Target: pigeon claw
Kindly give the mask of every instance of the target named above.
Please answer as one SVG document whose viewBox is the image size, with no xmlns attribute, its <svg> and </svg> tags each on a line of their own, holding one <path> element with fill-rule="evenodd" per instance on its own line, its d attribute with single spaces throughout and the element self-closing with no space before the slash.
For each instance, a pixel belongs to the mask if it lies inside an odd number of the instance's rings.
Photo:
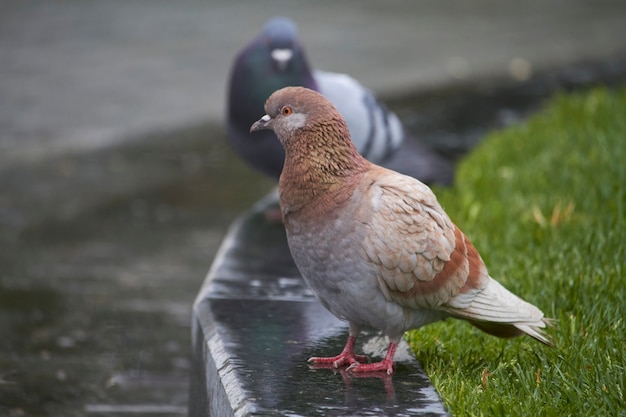
<svg viewBox="0 0 626 417">
<path fill-rule="evenodd" d="M 326 365 L 331 364 L 333 368 L 337 368 L 348 365 L 351 366 L 358 365 L 369 362 L 369 358 L 367 356 L 352 354 L 344 352 L 336 356 L 332 357 L 312 357 L 308 359 L 308 363 L 320 365 Z"/>
<path fill-rule="evenodd" d="M 347 369 L 347 371 L 355 373 L 363 373 L 386 372 L 387 375 L 392 375 L 394 372 L 394 367 L 395 365 L 393 361 L 386 358 L 379 362 L 362 364 L 357 362 L 351 364 Z"/>
</svg>

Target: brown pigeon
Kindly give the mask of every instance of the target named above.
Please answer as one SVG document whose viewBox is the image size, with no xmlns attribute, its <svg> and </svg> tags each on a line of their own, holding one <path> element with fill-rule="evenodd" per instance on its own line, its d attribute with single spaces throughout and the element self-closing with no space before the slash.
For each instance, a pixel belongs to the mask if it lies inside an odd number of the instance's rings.
<svg viewBox="0 0 626 417">
<path fill-rule="evenodd" d="M 319 300 L 332 314 L 349 323 L 349 337 L 344 349 L 337 357 L 312 357 L 308 361 L 315 364 L 348 365 L 351 372 L 393 371 L 395 350 L 404 332 L 449 317 L 464 319 L 485 332 L 500 337 L 511 337 L 526 334 L 546 344 L 552 344 L 542 330 L 550 322 L 538 308 L 516 296 L 490 277 L 483 261 L 472 243 L 448 217 L 429 188 L 418 180 L 370 163 L 359 154 L 351 141 L 346 123 L 332 104 L 319 93 L 302 87 L 287 87 L 274 92 L 265 104 L 266 115 L 252 125 L 251 132 L 269 128 L 274 131 L 285 149 L 286 157 L 279 183 L 280 204 L 291 254 L 304 279 Z M 390 341 L 386 357 L 378 363 L 363 363 L 368 359 L 354 353 L 354 344 L 359 332 L 366 326 L 382 330 Z"/>
</svg>

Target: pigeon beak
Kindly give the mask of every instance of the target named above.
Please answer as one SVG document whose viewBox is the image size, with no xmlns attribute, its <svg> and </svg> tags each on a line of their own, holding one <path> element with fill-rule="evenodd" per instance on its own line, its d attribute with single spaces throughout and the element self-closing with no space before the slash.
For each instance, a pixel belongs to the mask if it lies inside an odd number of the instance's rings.
<svg viewBox="0 0 626 417">
<path fill-rule="evenodd" d="M 272 128 L 271 124 L 272 118 L 268 115 L 267 114 L 253 124 L 250 129 L 250 132 L 253 132 L 266 129 L 270 129 Z"/>
<path fill-rule="evenodd" d="M 271 51 L 271 56 L 277 66 L 279 71 L 284 71 L 286 68 L 293 55 L 293 50 L 285 48 L 281 48 L 279 49 L 275 49 Z"/>
</svg>

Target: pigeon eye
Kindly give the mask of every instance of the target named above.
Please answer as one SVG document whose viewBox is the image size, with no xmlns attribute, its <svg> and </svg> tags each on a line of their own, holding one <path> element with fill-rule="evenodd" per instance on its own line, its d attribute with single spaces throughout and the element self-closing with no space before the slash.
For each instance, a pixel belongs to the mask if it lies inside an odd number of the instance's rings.
<svg viewBox="0 0 626 417">
<path fill-rule="evenodd" d="M 282 115 L 287 116 L 291 114 L 292 114 L 292 108 L 288 106 L 284 106 L 281 110 Z"/>
</svg>

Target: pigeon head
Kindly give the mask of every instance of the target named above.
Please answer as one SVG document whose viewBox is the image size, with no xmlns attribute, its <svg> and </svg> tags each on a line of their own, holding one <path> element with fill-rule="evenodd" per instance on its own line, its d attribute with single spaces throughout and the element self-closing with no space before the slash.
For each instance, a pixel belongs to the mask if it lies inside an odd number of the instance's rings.
<svg viewBox="0 0 626 417">
<path fill-rule="evenodd" d="M 291 63 L 294 55 L 303 56 L 303 51 L 298 39 L 298 30 L 295 24 L 290 19 L 279 17 L 270 20 L 265 26 L 261 34 L 262 39 L 269 51 L 269 55 L 276 70 L 281 72 L 286 71 Z"/>
<path fill-rule="evenodd" d="M 331 102 L 318 92 L 302 87 L 286 87 L 273 93 L 265 103 L 266 114 L 251 126 L 250 131 L 273 130 L 285 150 L 285 162 L 279 181 L 280 204 L 283 216 L 306 207 L 315 207 L 309 203 L 315 200 L 322 204 L 330 199 L 336 202 L 344 199 L 349 193 L 346 189 L 360 173 L 364 172 L 370 164 L 358 152 L 351 140 L 347 124 Z"/>
<path fill-rule="evenodd" d="M 236 58 L 231 86 L 240 89 L 243 93 L 248 88 L 252 88 L 260 100 L 264 100 L 272 92 L 280 88 L 290 85 L 299 85 L 317 89 L 311 69 L 306 58 L 304 50 L 298 36 L 298 29 L 292 21 L 286 18 L 273 18 L 266 24 L 260 34 L 247 45 Z"/>
<path fill-rule="evenodd" d="M 268 98 L 265 104 L 266 115 L 253 124 L 250 129 L 251 132 L 269 129 L 275 132 L 284 147 L 288 147 L 298 140 L 305 140 L 309 142 L 322 141 L 328 136 L 332 136 L 335 142 L 343 142 L 351 145 L 347 126 L 343 118 L 330 101 L 317 92 L 303 87 L 286 87 L 275 92 Z M 304 130 L 303 134 L 297 133 Z"/>
<path fill-rule="evenodd" d="M 324 183 L 334 182 L 333 178 L 345 177 L 364 167 L 367 163 L 358 152 L 351 140 L 346 122 L 331 102 L 318 92 L 302 87 L 287 87 L 274 92 L 265 103 L 266 114 L 250 127 L 251 132 L 269 129 L 275 132 L 286 153 L 284 173 L 301 177 L 323 179 Z"/>
</svg>

